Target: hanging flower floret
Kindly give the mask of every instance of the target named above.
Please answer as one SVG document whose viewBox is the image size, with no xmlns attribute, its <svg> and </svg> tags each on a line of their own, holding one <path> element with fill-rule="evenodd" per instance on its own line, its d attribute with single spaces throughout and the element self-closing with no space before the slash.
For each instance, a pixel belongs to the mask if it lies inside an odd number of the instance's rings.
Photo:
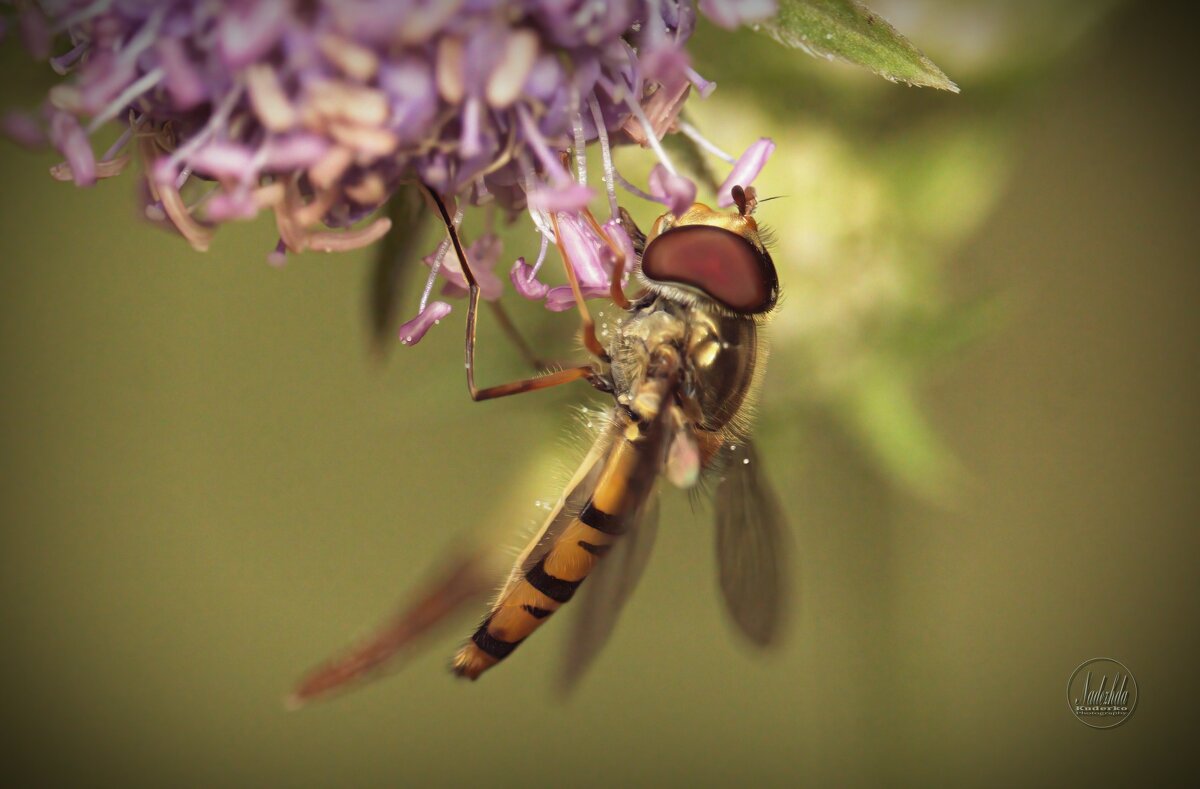
<svg viewBox="0 0 1200 789">
<path fill-rule="evenodd" d="M 542 241 L 533 265 L 520 258 L 508 273 L 517 292 L 554 310 L 570 308 L 569 291 L 537 279 L 553 236 L 549 214 L 556 214 L 586 295 L 605 293 L 613 263 L 609 245 L 577 216 L 603 189 L 611 216 L 603 231 L 625 248 L 631 245 L 617 218 L 617 186 L 681 213 L 695 200 L 696 186 L 676 169 L 659 140 L 682 125 L 678 113 L 693 89 L 704 96 L 716 86 L 694 70 L 684 47 L 698 19 L 691 0 L 514 0 L 490 3 L 461 0 L 229 0 L 138 2 L 115 0 L 50 0 L 17 3 L 18 25 L 28 49 L 66 77 L 36 114 L 9 113 L 2 122 L 9 135 L 29 145 L 45 140 L 65 157 L 52 176 L 84 187 L 120 173 L 134 158 L 142 161 L 146 182 L 146 215 L 176 230 L 198 250 L 207 249 L 219 224 L 273 212 L 280 240 L 267 259 L 279 266 L 291 252 L 353 250 L 382 238 L 392 225 L 380 210 L 402 184 L 420 181 L 462 207 L 495 202 L 511 217 L 526 211 Z M 431 270 L 417 318 L 404 325 L 400 338 L 411 344 L 450 310 L 448 303 L 428 300 L 438 277 L 445 281 L 444 296 L 462 293 L 462 275 L 444 243 L 425 260 Z M 645 190 L 628 183 L 614 168 L 611 147 L 629 142 L 650 148 L 658 159 Z M 741 3 L 704 1 L 698 9 L 726 28 L 768 17 L 776 11 L 773 0 Z M 494 236 L 473 244 L 489 300 L 499 297 L 503 280 L 491 273 L 503 252 Z M 765 162 L 771 143 L 761 140 L 735 162 L 737 182 L 748 184 Z M 111 122 L 125 127 L 115 143 L 98 156 L 89 138 Z M 592 143 L 601 148 L 602 178 L 589 180 L 585 150 Z M 703 139 L 701 145 L 732 163 L 736 161 Z"/>
</svg>

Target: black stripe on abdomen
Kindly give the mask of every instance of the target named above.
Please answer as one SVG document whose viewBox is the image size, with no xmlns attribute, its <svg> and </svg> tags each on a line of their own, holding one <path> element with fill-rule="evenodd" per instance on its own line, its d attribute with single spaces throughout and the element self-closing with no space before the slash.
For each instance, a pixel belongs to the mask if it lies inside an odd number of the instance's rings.
<svg viewBox="0 0 1200 789">
<path fill-rule="evenodd" d="M 578 546 L 590 554 L 598 557 L 602 557 L 610 551 L 612 545 L 597 545 L 584 540 L 577 540 Z"/>
<path fill-rule="evenodd" d="M 502 660 L 510 654 L 523 641 L 509 642 L 494 638 L 488 631 L 490 619 L 478 628 L 472 637 L 472 641 L 479 649 L 497 660 Z"/>
<path fill-rule="evenodd" d="M 599 510 L 590 499 L 579 515 L 580 521 L 590 527 L 607 534 L 618 535 L 625 531 L 624 517 L 607 513 Z"/>
<path fill-rule="evenodd" d="M 565 603 L 570 600 L 581 581 L 569 581 L 558 578 L 547 573 L 544 567 L 545 556 L 540 561 L 526 572 L 525 579 L 533 588 L 555 601 L 561 603 Z"/>
<path fill-rule="evenodd" d="M 536 619 L 544 619 L 553 613 L 552 610 L 527 604 L 522 605 L 522 609 Z"/>
</svg>

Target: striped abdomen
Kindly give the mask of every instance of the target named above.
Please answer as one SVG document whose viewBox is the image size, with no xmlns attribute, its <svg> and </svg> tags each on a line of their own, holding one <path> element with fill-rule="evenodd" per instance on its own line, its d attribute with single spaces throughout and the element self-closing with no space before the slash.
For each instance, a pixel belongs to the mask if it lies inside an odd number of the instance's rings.
<svg viewBox="0 0 1200 789">
<path fill-rule="evenodd" d="M 661 442 L 656 422 L 643 432 L 633 423 L 620 426 L 604 460 L 592 494 L 575 517 L 571 518 L 547 545 L 540 545 L 518 566 L 527 568 L 508 584 L 488 616 L 452 661 L 455 674 L 473 679 L 506 657 L 563 604 L 569 601 L 579 586 L 620 535 L 625 531 L 651 491 L 661 463 Z"/>
</svg>

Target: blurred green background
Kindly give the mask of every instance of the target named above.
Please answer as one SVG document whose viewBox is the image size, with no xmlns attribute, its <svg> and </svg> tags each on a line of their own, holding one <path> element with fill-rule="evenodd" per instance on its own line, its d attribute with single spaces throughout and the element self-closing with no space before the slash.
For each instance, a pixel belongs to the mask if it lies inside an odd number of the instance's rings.
<svg viewBox="0 0 1200 789">
<path fill-rule="evenodd" d="M 280 699 L 301 672 L 369 630 L 443 551 L 465 533 L 521 532 L 546 496 L 583 388 L 473 405 L 461 380 L 461 306 L 418 346 L 372 361 L 363 316 L 371 253 L 295 258 L 281 271 L 262 262 L 275 240 L 267 221 L 223 229 L 207 255 L 136 219 L 130 175 L 83 191 L 48 179 L 52 158 L 0 144 L 0 366 L 3 370 L 0 612 L 3 769 L 31 784 L 216 786 L 571 785 L 1123 785 L 1171 775 L 1188 761 L 1195 730 L 1197 579 L 1197 137 L 1187 24 L 1167 6 L 1131 6 L 1103 16 L 1093 4 L 875 3 L 964 88 L 959 96 L 909 89 L 777 48 L 750 33 L 701 32 L 694 50 L 697 67 L 723 87 L 691 113 L 719 144 L 738 150 L 761 133 L 775 136 L 780 149 L 760 182 L 762 220 L 776 228 L 784 301 L 757 434 L 793 522 L 798 591 L 785 647 L 762 658 L 736 642 L 719 609 L 708 520 L 668 490 L 655 557 L 607 652 L 569 703 L 551 693 L 565 626 L 552 626 L 478 684 L 455 682 L 444 667 L 461 634 L 453 629 L 396 675 L 329 703 L 286 714 Z M 1104 655 L 1126 663 L 1142 692 L 1135 715 L 1114 731 L 1089 730 L 1067 711 L 1065 683 L 1077 664 Z M 554 353 L 571 348 L 572 320 L 513 303 L 521 327 Z M 5 104 L 30 104 L 50 80 L 7 44 Z M 481 374 L 487 383 L 522 375 L 522 365 L 484 317 Z"/>
</svg>

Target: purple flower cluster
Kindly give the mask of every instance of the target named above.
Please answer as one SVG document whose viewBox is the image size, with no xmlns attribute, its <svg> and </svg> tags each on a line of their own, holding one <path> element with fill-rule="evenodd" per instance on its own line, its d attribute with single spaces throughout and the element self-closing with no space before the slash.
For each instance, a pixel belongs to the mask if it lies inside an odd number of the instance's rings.
<svg viewBox="0 0 1200 789">
<path fill-rule="evenodd" d="M 735 161 L 677 117 L 692 88 L 705 96 L 715 87 L 692 68 L 685 47 L 698 15 L 692 0 L 79 0 L 18 3 L 19 28 L 31 53 L 44 57 L 67 79 L 52 89 L 39 117 L 9 113 L 2 122 L 10 135 L 29 144 L 44 138 L 66 158 L 51 174 L 82 186 L 120 173 L 135 154 L 145 167 L 147 215 L 179 231 L 196 249 L 206 249 L 218 224 L 273 212 L 280 240 L 268 260 L 281 265 L 289 252 L 347 250 L 370 244 L 388 232 L 392 223 L 378 211 L 401 184 L 420 180 L 459 206 L 495 203 L 511 218 L 526 210 L 542 240 L 535 264 L 518 258 L 508 277 L 517 291 L 555 311 L 572 306 L 570 288 L 548 286 L 537 279 L 556 224 L 586 296 L 606 293 L 613 268 L 612 247 L 632 248 L 617 219 L 617 185 L 681 213 L 695 200 L 696 186 L 676 169 L 659 141 L 665 133 L 680 131 L 734 166 L 721 201 L 734 181 L 747 184 L 774 149 L 770 140 L 759 140 Z M 445 241 L 425 261 L 431 270 L 417 317 L 401 328 L 401 340 L 411 344 L 451 309 L 448 303 L 428 301 L 437 277 L 447 297 L 465 293 L 464 278 Z M 775 0 L 700 0 L 700 10 L 717 24 L 730 27 L 773 14 Z M 626 182 L 612 164 L 611 147 L 623 143 L 641 144 L 658 156 L 645 191 Z M 589 185 L 585 148 L 592 143 L 601 147 L 604 185 L 611 214 L 600 235 L 580 214 L 597 192 Z M 484 298 L 499 298 L 503 281 L 493 273 L 503 251 L 490 231 L 469 246 Z M 89 137 L 112 120 L 125 126 L 115 144 L 97 157 Z"/>
</svg>

